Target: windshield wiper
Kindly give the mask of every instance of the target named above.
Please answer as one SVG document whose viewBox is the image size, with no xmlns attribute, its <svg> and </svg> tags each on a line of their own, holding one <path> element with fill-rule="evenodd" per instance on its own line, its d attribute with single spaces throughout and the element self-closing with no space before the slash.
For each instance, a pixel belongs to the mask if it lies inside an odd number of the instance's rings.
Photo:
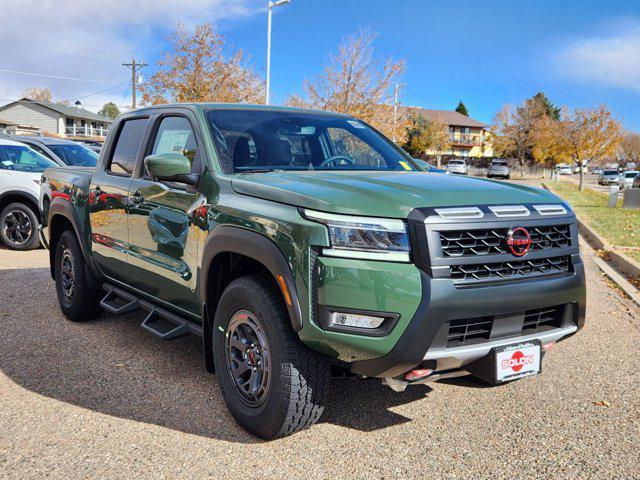
<svg viewBox="0 0 640 480">
<path fill-rule="evenodd" d="M 267 173 L 276 171 L 278 170 L 276 169 L 272 168 L 263 168 L 259 169 L 251 169 L 243 170 L 236 173 L 246 174 L 245 173 L 251 174 L 256 173 Z M 283 170 L 279 170 L 278 171 L 282 171 Z"/>
</svg>

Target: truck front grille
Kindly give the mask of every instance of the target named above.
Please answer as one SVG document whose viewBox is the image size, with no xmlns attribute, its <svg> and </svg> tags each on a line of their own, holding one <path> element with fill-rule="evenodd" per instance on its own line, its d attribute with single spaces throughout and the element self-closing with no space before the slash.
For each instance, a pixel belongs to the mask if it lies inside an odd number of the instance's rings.
<svg viewBox="0 0 640 480">
<path fill-rule="evenodd" d="M 412 259 L 419 268 L 434 279 L 451 279 L 457 288 L 478 288 L 485 284 L 494 284 L 504 282 L 525 281 L 530 278 L 574 273 L 574 262 L 579 262 L 578 233 L 577 224 L 574 214 L 562 204 L 518 204 L 512 205 L 484 205 L 453 207 L 429 207 L 414 209 L 410 215 L 408 223 L 411 240 Z M 519 239 L 523 238 L 521 230 L 526 230 L 531 241 L 527 250 L 516 248 L 509 240 L 509 232 L 519 232 Z"/>
<path fill-rule="evenodd" d="M 443 257 L 468 257 L 497 254 L 507 254 L 506 239 L 510 228 L 496 228 L 494 229 L 452 230 L 439 232 Z M 542 226 L 528 227 L 532 242 L 530 251 L 544 251 L 556 248 L 565 248 L 571 246 L 571 234 L 569 225 L 553 225 L 551 226 Z"/>
<path fill-rule="evenodd" d="M 568 273 L 571 268 L 571 259 L 568 255 L 564 256 L 524 260 L 518 260 L 502 262 L 488 263 L 482 263 L 459 265 L 451 265 L 449 268 L 451 278 L 458 282 L 492 280 L 506 280 L 534 276 L 564 273 Z"/>
</svg>

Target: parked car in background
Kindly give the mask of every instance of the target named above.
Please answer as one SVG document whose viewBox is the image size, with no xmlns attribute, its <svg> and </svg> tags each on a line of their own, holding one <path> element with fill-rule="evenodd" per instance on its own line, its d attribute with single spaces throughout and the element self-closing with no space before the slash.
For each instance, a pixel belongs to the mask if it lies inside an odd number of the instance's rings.
<svg viewBox="0 0 640 480">
<path fill-rule="evenodd" d="M 560 164 L 556 166 L 556 170 L 559 175 L 571 175 L 573 172 L 571 167 L 567 165 L 561 164 Z"/>
<path fill-rule="evenodd" d="M 591 173 L 595 175 L 600 175 L 600 174 L 602 171 L 603 170 L 602 167 L 596 166 L 591 169 Z"/>
<path fill-rule="evenodd" d="M 84 145 L 91 150 L 97 153 L 98 155 L 101 152 L 103 143 L 99 141 L 93 140 L 74 140 L 78 143 L 80 143 Z"/>
<path fill-rule="evenodd" d="M 623 190 L 628 188 L 632 188 L 635 179 L 640 172 L 636 171 L 628 171 L 621 174 L 620 175 L 618 180 L 618 184 L 621 190 Z"/>
<path fill-rule="evenodd" d="M 10 140 L 0 139 L 0 239 L 4 245 L 12 249 L 21 250 L 27 250 L 36 248 L 40 245 L 38 236 L 39 212 L 40 176 L 45 169 L 52 166 L 57 166 L 54 162 L 39 154 L 24 144 Z"/>
<path fill-rule="evenodd" d="M 13 136 L 10 138 L 27 145 L 39 153 L 52 160 L 60 166 L 94 167 L 99 156 L 96 152 L 88 148 L 87 146 L 77 142 L 56 138 L 37 136 Z"/>
<path fill-rule="evenodd" d="M 634 179 L 632 184 L 632 188 L 640 188 L 640 175 L 637 175 Z"/>
<path fill-rule="evenodd" d="M 465 161 L 457 159 L 455 160 L 449 160 L 446 170 L 450 173 L 455 174 L 468 175 L 468 167 Z"/>
<path fill-rule="evenodd" d="M 621 174 L 615 169 L 603 169 L 598 178 L 598 185 L 606 185 L 619 183 L 618 182 L 620 175 Z"/>
<path fill-rule="evenodd" d="M 487 178 L 497 178 L 510 179 L 510 169 L 506 160 L 502 159 L 493 159 L 487 171 Z"/>
<path fill-rule="evenodd" d="M 435 173 L 439 173 L 450 174 L 446 170 L 439 168 L 432 164 L 421 159 L 416 158 L 412 158 L 412 159 L 417 165 L 421 170 L 430 172 Z"/>
</svg>

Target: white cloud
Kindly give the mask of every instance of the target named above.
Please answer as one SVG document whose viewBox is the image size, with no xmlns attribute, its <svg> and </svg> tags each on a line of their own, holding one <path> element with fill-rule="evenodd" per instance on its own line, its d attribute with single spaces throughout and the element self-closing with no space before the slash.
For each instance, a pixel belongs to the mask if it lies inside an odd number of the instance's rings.
<svg viewBox="0 0 640 480">
<path fill-rule="evenodd" d="M 130 81 L 130 71 L 120 64 L 134 56 L 141 59 L 158 52 L 158 37 L 174 29 L 178 21 L 188 26 L 205 21 L 216 21 L 246 17 L 263 9 L 265 2 L 258 0 L 105 0 L 98 2 L 90 0 L 15 0 L 3 2 L 0 26 L 1 69 L 96 80 L 100 82 L 86 82 L 39 77 L 0 72 L 0 105 L 16 98 L 26 89 L 33 86 L 50 88 L 55 99 L 67 99 L 71 101 Z M 128 86 L 124 85 L 108 92 L 79 100 L 88 108 L 95 110 L 106 101 L 113 101 L 118 104 L 129 104 L 130 94 L 123 99 Z"/>
<path fill-rule="evenodd" d="M 561 75 L 572 80 L 622 88 L 640 92 L 640 21 L 627 21 L 617 26 L 610 24 L 612 33 L 575 40 L 558 52 L 554 59 L 555 68 Z"/>
</svg>

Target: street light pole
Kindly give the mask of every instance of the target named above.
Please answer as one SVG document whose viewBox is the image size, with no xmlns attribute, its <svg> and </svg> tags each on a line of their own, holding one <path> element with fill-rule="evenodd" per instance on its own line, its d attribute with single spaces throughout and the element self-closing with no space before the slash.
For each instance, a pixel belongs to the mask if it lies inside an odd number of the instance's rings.
<svg viewBox="0 0 640 480">
<path fill-rule="evenodd" d="M 265 104 L 269 106 L 270 100 L 270 74 L 271 52 L 271 41 L 272 19 L 272 8 L 275 7 L 290 3 L 290 0 L 278 0 L 274 1 L 268 1 L 268 20 L 267 43 L 267 62 L 266 83 L 266 87 Z"/>
</svg>

